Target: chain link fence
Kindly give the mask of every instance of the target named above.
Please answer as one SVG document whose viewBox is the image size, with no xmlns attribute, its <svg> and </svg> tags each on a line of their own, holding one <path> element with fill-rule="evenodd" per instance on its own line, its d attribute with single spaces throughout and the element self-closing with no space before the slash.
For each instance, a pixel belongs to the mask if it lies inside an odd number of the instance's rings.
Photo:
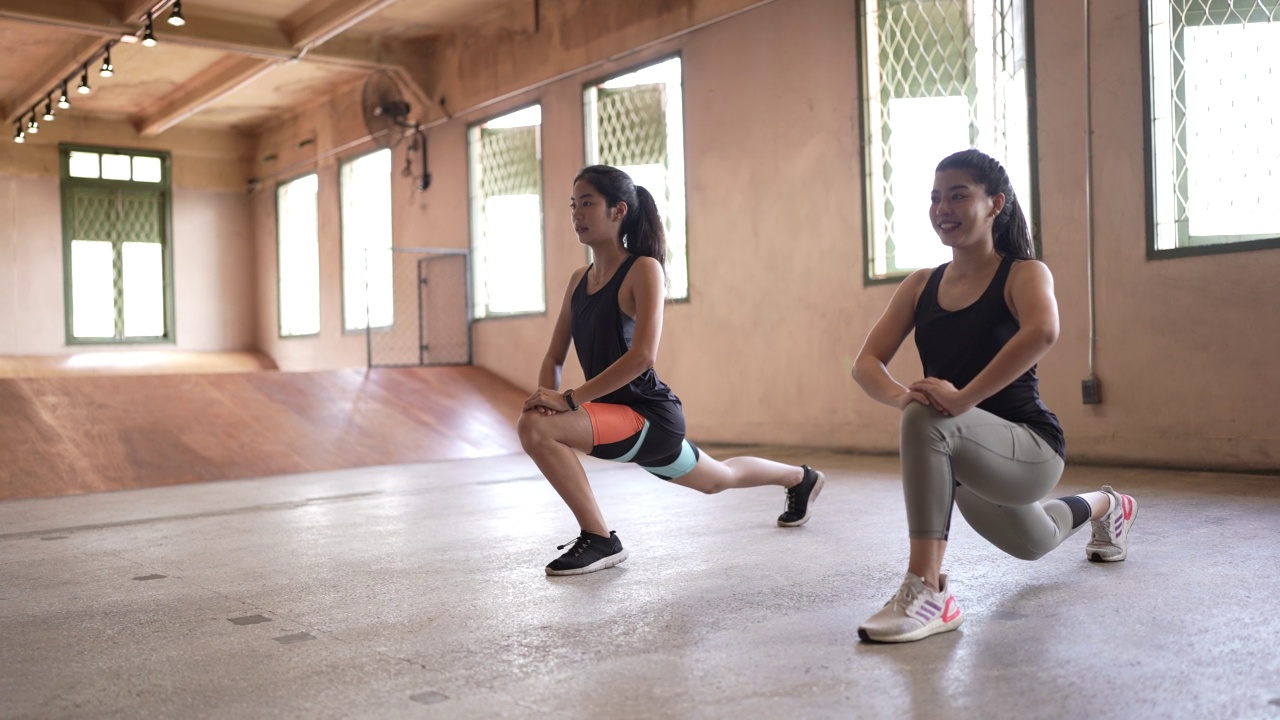
<svg viewBox="0 0 1280 720">
<path fill-rule="evenodd" d="M 391 293 L 365 293 L 371 299 L 366 311 L 366 317 L 372 320 L 366 327 L 368 367 L 394 367 L 470 364 L 472 359 L 469 284 L 469 253 L 464 250 L 406 248 L 370 250 L 369 265 L 385 267 L 388 255 L 391 268 Z M 372 307 L 373 302 L 389 303 L 389 307 Z"/>
</svg>

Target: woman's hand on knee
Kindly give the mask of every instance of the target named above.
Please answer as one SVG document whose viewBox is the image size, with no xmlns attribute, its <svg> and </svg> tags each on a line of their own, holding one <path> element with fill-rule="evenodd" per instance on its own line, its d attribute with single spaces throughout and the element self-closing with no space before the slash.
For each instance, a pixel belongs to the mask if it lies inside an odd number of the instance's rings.
<svg viewBox="0 0 1280 720">
<path fill-rule="evenodd" d="M 560 392 L 552 389 L 540 387 L 525 401 L 523 408 L 524 412 L 535 410 L 546 415 L 551 415 L 569 410 L 568 403 Z"/>
<path fill-rule="evenodd" d="M 919 391 L 909 389 L 898 398 L 898 406 L 900 410 L 904 410 L 912 403 L 917 403 L 940 410 L 927 394 Z"/>
<path fill-rule="evenodd" d="M 928 398 L 931 405 L 946 415 L 957 416 L 973 408 L 974 404 L 965 399 L 962 392 L 956 388 L 950 381 L 929 377 L 912 384 L 910 390 L 924 395 Z"/>
</svg>

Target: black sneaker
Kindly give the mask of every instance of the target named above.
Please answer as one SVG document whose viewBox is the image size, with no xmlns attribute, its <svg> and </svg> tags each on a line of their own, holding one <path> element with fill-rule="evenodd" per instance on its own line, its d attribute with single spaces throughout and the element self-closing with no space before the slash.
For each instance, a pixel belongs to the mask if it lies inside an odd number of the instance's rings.
<svg viewBox="0 0 1280 720">
<path fill-rule="evenodd" d="M 563 555 L 546 566 L 546 574 L 551 575 L 574 575 L 590 573 L 608 568 L 620 563 L 627 558 L 628 552 L 623 547 L 615 532 L 611 531 L 609 536 L 605 537 L 584 531 L 572 542 L 557 547 L 557 549 L 570 548 Z"/>
<path fill-rule="evenodd" d="M 795 486 L 786 490 L 786 499 L 784 512 L 778 517 L 777 524 L 782 527 L 793 527 L 802 525 L 808 521 L 812 506 L 824 485 L 824 475 L 804 464 L 804 474 L 801 482 Z"/>
</svg>

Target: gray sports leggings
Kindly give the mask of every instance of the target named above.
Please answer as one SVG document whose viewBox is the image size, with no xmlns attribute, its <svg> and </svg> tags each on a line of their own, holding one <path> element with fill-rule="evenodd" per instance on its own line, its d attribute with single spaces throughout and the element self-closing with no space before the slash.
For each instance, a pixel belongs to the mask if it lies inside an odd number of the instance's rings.
<svg viewBox="0 0 1280 720">
<path fill-rule="evenodd" d="M 901 460 L 910 538 L 917 539 L 948 539 L 953 501 L 974 530 L 1001 550 L 1017 558 L 1035 560 L 1055 548 L 1079 528 L 1073 528 L 1070 506 L 1060 500 L 1042 500 L 1058 482 L 1064 469 L 1064 460 L 1034 431 L 976 408 L 953 418 L 920 403 L 911 403 L 902 411 L 900 441 Z"/>
</svg>

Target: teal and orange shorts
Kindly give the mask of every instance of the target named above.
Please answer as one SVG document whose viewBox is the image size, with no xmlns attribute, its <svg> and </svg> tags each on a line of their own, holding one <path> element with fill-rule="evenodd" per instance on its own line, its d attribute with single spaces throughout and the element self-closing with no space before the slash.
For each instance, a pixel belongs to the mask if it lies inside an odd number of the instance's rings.
<svg viewBox="0 0 1280 720">
<path fill-rule="evenodd" d="M 650 473 L 667 480 L 676 480 L 694 469 L 699 459 L 699 449 L 682 436 L 677 436 L 655 427 L 646 419 L 628 405 L 588 402 L 581 405 L 591 420 L 593 436 L 593 448 L 589 454 L 594 457 L 617 462 L 634 463 Z"/>
</svg>

